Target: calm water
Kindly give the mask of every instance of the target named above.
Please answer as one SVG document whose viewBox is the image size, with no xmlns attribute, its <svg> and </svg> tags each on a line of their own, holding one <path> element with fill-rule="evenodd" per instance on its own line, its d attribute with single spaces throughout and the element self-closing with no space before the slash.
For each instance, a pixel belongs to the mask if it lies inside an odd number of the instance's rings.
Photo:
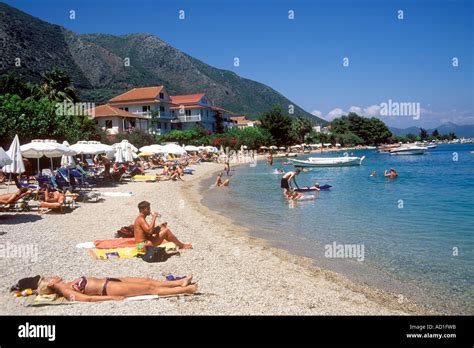
<svg viewBox="0 0 474 348">
<path fill-rule="evenodd" d="M 377 153 L 372 150 L 354 151 L 354 155 L 367 157 L 362 166 L 354 167 L 313 169 L 296 177 L 300 186 L 316 183 L 333 185 L 332 190 L 319 192 L 317 200 L 290 204 L 284 199 L 279 187 L 281 175 L 273 174 L 274 169 L 280 167 L 290 170 L 293 166 L 285 166 L 277 159 L 272 167 L 267 166 L 262 160 L 255 168 L 245 164 L 233 170 L 230 189 L 210 188 L 211 180 L 203 185 L 204 204 L 232 218 L 238 223 L 252 230 L 254 235 L 265 238 L 276 246 L 285 248 L 295 253 L 313 258 L 317 265 L 343 273 L 352 278 L 393 292 L 402 296 L 408 296 L 424 304 L 449 313 L 474 314 L 474 286 L 473 281 L 474 259 L 474 162 L 474 144 L 441 145 L 422 156 L 393 156 Z M 355 259 L 325 258 L 325 244 L 339 243 L 364 245 L 364 262 L 359 262 Z M 383 177 L 383 169 L 395 168 L 400 175 L 396 180 L 390 180 Z M 371 170 L 377 170 L 378 178 L 369 177 Z M 311 154 L 300 158 L 321 155 Z"/>
</svg>

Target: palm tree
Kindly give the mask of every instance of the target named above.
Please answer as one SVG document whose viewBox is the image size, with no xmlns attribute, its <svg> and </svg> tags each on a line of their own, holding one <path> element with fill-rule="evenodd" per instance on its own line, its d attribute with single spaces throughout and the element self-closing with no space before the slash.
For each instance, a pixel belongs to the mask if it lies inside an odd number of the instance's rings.
<svg viewBox="0 0 474 348">
<path fill-rule="evenodd" d="M 298 117 L 294 119 L 293 118 L 293 122 L 292 127 L 295 135 L 301 143 L 303 143 L 305 139 L 306 134 L 310 133 L 313 129 L 313 125 L 309 119 L 302 117 Z"/>
<path fill-rule="evenodd" d="M 45 96 L 52 101 L 62 101 L 73 102 L 77 101 L 77 97 L 76 92 L 73 86 L 72 86 L 70 77 L 62 70 L 57 68 L 53 68 L 52 70 L 45 72 L 42 76 L 43 81 L 40 87 L 41 93 Z"/>
</svg>

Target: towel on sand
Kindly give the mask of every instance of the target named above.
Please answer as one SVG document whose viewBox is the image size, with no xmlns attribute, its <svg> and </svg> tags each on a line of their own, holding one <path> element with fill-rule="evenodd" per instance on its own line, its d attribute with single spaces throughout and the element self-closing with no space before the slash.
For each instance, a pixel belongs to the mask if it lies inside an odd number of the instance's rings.
<svg viewBox="0 0 474 348">
<path fill-rule="evenodd" d="M 124 247 L 135 247 L 135 238 L 114 238 L 116 239 L 104 240 L 95 240 L 94 243 L 95 247 L 99 249 L 108 249 Z"/>
<path fill-rule="evenodd" d="M 36 295 L 28 296 L 25 300 L 23 304 L 26 307 L 34 306 L 55 305 L 72 304 L 78 302 L 69 301 L 65 298 L 57 295 L 58 294 L 53 294 L 49 295 Z"/>
<path fill-rule="evenodd" d="M 94 259 L 99 260 L 104 260 L 120 258 L 135 258 L 138 254 L 135 243 L 133 239 L 133 247 L 123 247 L 103 249 L 101 248 L 92 249 L 88 252 Z M 177 250 L 177 248 L 175 244 L 171 242 L 167 242 L 169 243 L 164 243 L 159 246 L 164 247 L 166 251 L 170 251 Z"/>
</svg>

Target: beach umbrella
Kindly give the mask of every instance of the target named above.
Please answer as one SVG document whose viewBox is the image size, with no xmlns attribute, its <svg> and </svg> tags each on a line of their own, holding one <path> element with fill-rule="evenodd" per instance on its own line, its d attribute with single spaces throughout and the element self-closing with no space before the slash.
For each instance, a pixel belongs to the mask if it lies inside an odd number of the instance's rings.
<svg viewBox="0 0 474 348">
<path fill-rule="evenodd" d="M 5 165 L 2 169 L 5 173 L 16 174 L 20 174 L 26 171 L 25 170 L 22 155 L 20 148 L 20 144 L 19 140 L 18 135 L 16 135 L 7 153 L 8 157 L 12 160 L 11 164 Z"/>
<path fill-rule="evenodd" d="M 195 146 L 191 145 L 188 145 L 183 148 L 187 151 L 191 151 L 194 152 L 199 151 L 199 148 Z"/>
<path fill-rule="evenodd" d="M 115 161 L 118 163 L 122 163 L 124 162 L 124 158 L 123 154 L 122 147 L 118 146 L 116 149 L 115 156 Z"/>
<path fill-rule="evenodd" d="M 0 168 L 4 166 L 12 163 L 12 161 L 11 159 L 5 151 L 0 146 Z"/>
<path fill-rule="evenodd" d="M 104 144 L 101 143 L 97 141 L 88 141 L 87 143 L 98 149 L 102 151 L 102 153 L 114 153 L 115 151 L 115 149 L 111 146 Z"/>
<path fill-rule="evenodd" d="M 70 146 L 69 149 L 75 151 L 76 154 L 87 155 L 94 155 L 105 152 L 101 149 L 100 149 L 92 144 L 90 144 L 86 141 L 80 141 Z"/>
<path fill-rule="evenodd" d="M 74 158 L 71 154 L 63 154 L 61 158 L 61 167 L 70 169 L 71 168 L 75 168 L 76 164 Z M 63 145 L 69 148 L 69 144 L 66 140 L 65 142 L 64 140 Z"/>
<path fill-rule="evenodd" d="M 301 145 L 292 145 L 294 146 L 290 146 L 293 148 L 301 148 Z"/>
<path fill-rule="evenodd" d="M 19 135 L 15 135 L 14 139 L 7 152 L 8 157 L 13 161 L 9 164 L 5 165 L 2 169 L 4 173 L 9 173 L 9 183 L 7 187 L 7 191 L 8 193 L 11 180 L 11 174 L 20 174 L 25 172 L 25 168 L 21 151 L 20 146 L 20 142 L 18 136 Z"/>
<path fill-rule="evenodd" d="M 278 147 L 276 146 L 270 146 L 269 148 L 273 150 L 278 149 Z"/>
<path fill-rule="evenodd" d="M 166 153 L 173 154 L 182 155 L 187 152 L 186 151 L 186 150 L 180 146 L 175 144 L 167 144 L 163 146 L 163 152 Z"/>
<path fill-rule="evenodd" d="M 38 161 L 38 174 L 40 170 L 39 161 L 41 157 L 45 156 L 51 159 L 51 168 L 52 166 L 52 158 L 59 157 L 66 155 L 72 155 L 76 153 L 66 146 L 58 143 L 54 140 L 32 140 L 32 143 L 25 144 L 20 147 L 22 155 L 27 158 L 36 158 Z"/>
<path fill-rule="evenodd" d="M 260 149 L 267 149 L 269 148 L 265 146 L 261 146 Z"/>
<path fill-rule="evenodd" d="M 285 150 L 285 147 L 281 146 L 283 147 L 279 147 L 280 150 Z"/>
<path fill-rule="evenodd" d="M 148 152 L 153 154 L 157 154 L 164 153 L 163 150 L 163 146 L 157 144 L 153 144 L 153 145 L 144 146 L 139 149 L 142 152 Z"/>
</svg>

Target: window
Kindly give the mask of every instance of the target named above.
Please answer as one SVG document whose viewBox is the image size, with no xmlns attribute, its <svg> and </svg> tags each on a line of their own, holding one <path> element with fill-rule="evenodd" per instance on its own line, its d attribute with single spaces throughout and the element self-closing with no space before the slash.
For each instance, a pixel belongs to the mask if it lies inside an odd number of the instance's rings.
<svg viewBox="0 0 474 348">
<path fill-rule="evenodd" d="M 191 110 L 187 109 L 189 110 L 185 110 L 185 115 L 187 116 L 191 116 Z"/>
<path fill-rule="evenodd" d="M 160 99 L 164 99 L 164 93 L 159 93 L 159 97 Z"/>
<path fill-rule="evenodd" d="M 167 123 L 163 123 L 165 131 L 166 130 L 168 129 L 168 124 Z"/>
<path fill-rule="evenodd" d="M 165 110 L 164 106 L 160 106 L 159 108 L 160 112 L 164 112 Z"/>
<path fill-rule="evenodd" d="M 113 127 L 113 125 L 112 120 L 105 120 L 105 125 L 106 129 L 109 129 Z"/>
<path fill-rule="evenodd" d="M 148 105 L 144 106 L 142 106 L 142 111 L 145 112 L 149 112 L 150 110 L 150 106 Z"/>
<path fill-rule="evenodd" d="M 124 107 L 123 110 L 128 112 L 129 110 L 129 108 L 128 107 Z"/>
</svg>

